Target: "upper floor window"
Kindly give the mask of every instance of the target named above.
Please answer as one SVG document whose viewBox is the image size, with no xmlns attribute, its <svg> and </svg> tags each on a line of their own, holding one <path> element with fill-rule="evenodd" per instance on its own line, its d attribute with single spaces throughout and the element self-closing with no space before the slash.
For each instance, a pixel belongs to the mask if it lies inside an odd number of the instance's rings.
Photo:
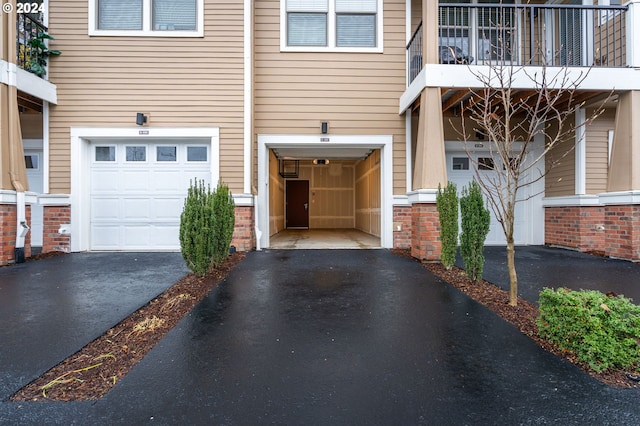
<svg viewBox="0 0 640 426">
<path fill-rule="evenodd" d="M 194 37 L 203 36 L 203 0 L 89 0 L 89 35 L 155 36 L 171 36 Z"/>
<path fill-rule="evenodd" d="M 349 51 L 382 52 L 382 0 L 281 0 L 281 51 Z"/>
</svg>

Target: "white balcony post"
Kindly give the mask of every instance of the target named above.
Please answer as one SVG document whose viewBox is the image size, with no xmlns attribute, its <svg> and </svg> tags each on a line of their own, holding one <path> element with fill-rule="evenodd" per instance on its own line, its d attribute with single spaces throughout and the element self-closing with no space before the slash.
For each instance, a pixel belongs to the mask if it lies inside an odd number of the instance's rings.
<svg viewBox="0 0 640 426">
<path fill-rule="evenodd" d="M 640 68 L 640 0 L 631 0 L 627 3 L 628 9 L 627 15 L 626 32 L 627 62 L 628 67 Z"/>
</svg>

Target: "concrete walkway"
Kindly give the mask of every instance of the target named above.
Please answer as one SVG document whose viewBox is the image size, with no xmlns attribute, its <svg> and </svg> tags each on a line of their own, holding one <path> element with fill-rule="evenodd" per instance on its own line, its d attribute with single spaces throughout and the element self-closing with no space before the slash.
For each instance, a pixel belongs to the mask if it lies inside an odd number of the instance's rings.
<svg viewBox="0 0 640 426">
<path fill-rule="evenodd" d="M 96 402 L 62 403 L 0 403 L 0 424 L 350 424 L 470 424 L 602 424 L 640 424 L 640 391 L 612 389 L 598 382 L 574 366 L 546 352 L 499 317 L 436 278 L 417 263 L 382 250 L 269 250 L 249 253 L 244 261 L 160 342 L 108 395 Z"/>
</svg>

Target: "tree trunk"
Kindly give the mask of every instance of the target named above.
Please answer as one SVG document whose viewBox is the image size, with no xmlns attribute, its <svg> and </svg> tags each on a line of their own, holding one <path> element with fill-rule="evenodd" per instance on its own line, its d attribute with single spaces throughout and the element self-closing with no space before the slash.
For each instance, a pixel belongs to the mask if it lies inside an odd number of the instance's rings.
<svg viewBox="0 0 640 426">
<path fill-rule="evenodd" d="M 507 259 L 510 283 L 509 300 L 509 306 L 517 306 L 517 275 L 515 265 L 515 250 L 513 238 L 509 238 L 507 242 Z"/>
</svg>

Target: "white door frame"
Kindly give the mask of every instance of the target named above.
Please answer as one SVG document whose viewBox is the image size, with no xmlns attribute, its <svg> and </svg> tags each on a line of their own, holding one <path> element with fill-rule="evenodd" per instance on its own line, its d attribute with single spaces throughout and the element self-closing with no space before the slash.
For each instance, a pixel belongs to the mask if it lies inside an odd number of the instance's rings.
<svg viewBox="0 0 640 426">
<path fill-rule="evenodd" d="M 90 143 L 95 142 L 117 142 L 138 140 L 143 143 L 165 138 L 176 139 L 188 139 L 195 138 L 206 139 L 210 140 L 211 164 L 211 182 L 215 186 L 219 179 L 219 128 L 215 127 L 203 128 L 173 128 L 129 127 L 124 128 L 112 127 L 100 128 L 88 127 L 71 127 L 71 245 L 70 250 L 73 252 L 90 250 L 90 187 L 89 183 L 91 159 Z"/>
<path fill-rule="evenodd" d="M 269 202 L 269 173 L 270 149 L 282 149 L 291 148 L 316 150 L 320 149 L 339 157 L 340 149 L 359 148 L 381 149 L 381 219 L 380 240 L 382 248 L 393 248 L 393 175 L 392 171 L 393 159 L 393 135 L 258 135 L 258 190 L 256 212 L 256 233 L 259 237 L 257 248 L 270 247 L 269 216 L 270 209 Z"/>
</svg>

